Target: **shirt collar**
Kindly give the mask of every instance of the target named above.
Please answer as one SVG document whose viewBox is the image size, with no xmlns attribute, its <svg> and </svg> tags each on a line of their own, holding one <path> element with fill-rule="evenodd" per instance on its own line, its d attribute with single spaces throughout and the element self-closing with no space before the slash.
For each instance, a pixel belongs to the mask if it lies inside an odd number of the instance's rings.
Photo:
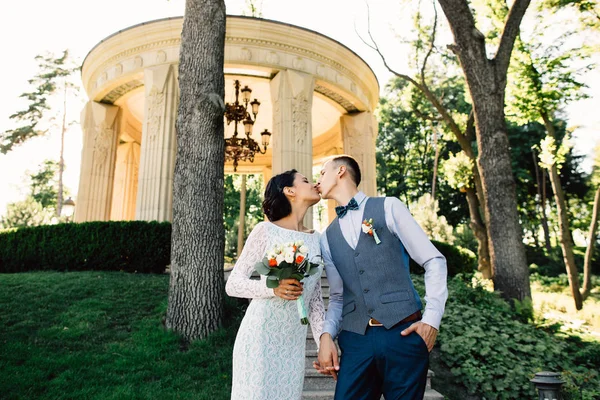
<svg viewBox="0 0 600 400">
<path fill-rule="evenodd" d="M 359 191 L 354 197 L 354 198 L 359 205 L 360 207 L 360 204 L 368 197 L 361 191 Z"/>
</svg>

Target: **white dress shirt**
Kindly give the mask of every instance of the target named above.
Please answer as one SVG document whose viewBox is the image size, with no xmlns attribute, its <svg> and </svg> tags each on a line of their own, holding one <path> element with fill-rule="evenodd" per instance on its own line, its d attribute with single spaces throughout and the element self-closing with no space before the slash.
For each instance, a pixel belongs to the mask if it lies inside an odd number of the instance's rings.
<svg viewBox="0 0 600 400">
<path fill-rule="evenodd" d="M 422 319 L 423 322 L 437 329 L 440 325 L 448 295 L 447 286 L 447 270 L 446 259 L 434 246 L 425 233 L 412 216 L 407 208 L 399 199 L 392 197 L 385 197 L 384 206 L 386 224 L 389 231 L 401 241 L 409 255 L 414 261 L 425 269 L 425 286 L 426 292 L 424 300 L 426 304 Z M 330 333 L 334 339 L 341 329 L 343 301 L 343 282 L 332 260 L 326 232 L 320 238 L 322 256 L 324 260 L 330 291 L 329 305 L 322 333 Z M 340 228 L 344 238 L 351 248 L 355 249 L 360 237 L 365 205 L 368 198 L 363 192 L 359 192 L 353 197 L 359 205 L 358 210 L 349 210 L 343 218 L 339 218 Z"/>
</svg>

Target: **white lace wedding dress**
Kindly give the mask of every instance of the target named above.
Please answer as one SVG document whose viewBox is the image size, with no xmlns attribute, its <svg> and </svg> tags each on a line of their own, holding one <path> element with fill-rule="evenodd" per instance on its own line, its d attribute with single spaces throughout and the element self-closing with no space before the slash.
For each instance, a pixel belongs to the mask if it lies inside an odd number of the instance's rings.
<svg viewBox="0 0 600 400">
<path fill-rule="evenodd" d="M 236 339 L 233 352 L 233 378 L 231 400 L 301 400 L 305 366 L 305 346 L 308 326 L 300 324 L 296 302 L 284 300 L 274 295 L 272 289 L 267 288 L 264 275 L 260 280 L 250 280 L 255 264 L 262 260 L 267 250 L 278 244 L 302 239 L 309 248 L 309 259 L 320 254 L 319 233 L 305 233 L 281 228 L 269 222 L 261 222 L 254 229 L 249 236 L 238 260 L 227 281 L 226 287 L 227 295 L 252 299 L 241 324 Z M 322 266 L 318 273 L 305 278 L 303 294 L 314 339 L 320 337 L 325 314 L 320 282 Z"/>
</svg>

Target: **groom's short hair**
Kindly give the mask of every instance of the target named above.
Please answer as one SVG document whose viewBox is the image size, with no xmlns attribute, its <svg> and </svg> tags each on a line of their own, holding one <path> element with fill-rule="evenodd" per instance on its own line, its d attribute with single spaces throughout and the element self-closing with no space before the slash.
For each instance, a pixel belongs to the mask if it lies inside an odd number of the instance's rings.
<svg viewBox="0 0 600 400">
<path fill-rule="evenodd" d="M 359 186 L 361 179 L 361 173 L 360 168 L 356 160 L 352 157 L 348 155 L 341 155 L 333 157 L 332 162 L 334 162 L 336 167 L 341 165 L 345 166 L 350 176 L 356 185 Z"/>
</svg>

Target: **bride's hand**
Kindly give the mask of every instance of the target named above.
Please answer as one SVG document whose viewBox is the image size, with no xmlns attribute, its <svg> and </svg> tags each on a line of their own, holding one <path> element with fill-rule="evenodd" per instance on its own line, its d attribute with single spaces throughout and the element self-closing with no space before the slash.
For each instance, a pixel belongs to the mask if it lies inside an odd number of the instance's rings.
<svg viewBox="0 0 600 400">
<path fill-rule="evenodd" d="M 279 283 L 278 287 L 274 289 L 274 294 L 279 297 L 285 300 L 296 300 L 302 293 L 302 284 L 298 280 L 294 279 L 282 279 Z"/>
</svg>

